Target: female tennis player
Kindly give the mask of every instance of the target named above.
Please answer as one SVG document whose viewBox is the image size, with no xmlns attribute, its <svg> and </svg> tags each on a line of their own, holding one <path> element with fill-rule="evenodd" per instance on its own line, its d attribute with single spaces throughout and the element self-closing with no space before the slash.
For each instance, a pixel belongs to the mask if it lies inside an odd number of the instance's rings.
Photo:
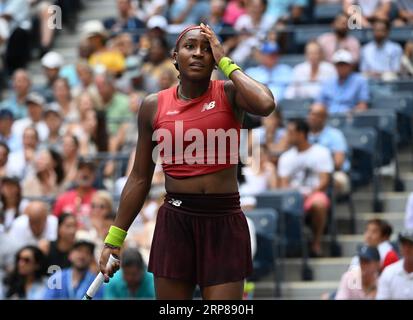
<svg viewBox="0 0 413 320">
<path fill-rule="evenodd" d="M 151 95 L 145 98 L 138 115 L 138 128 L 139 134 L 133 170 L 128 179 L 121 196 L 117 217 L 107 236 L 100 260 L 100 268 L 107 282 L 120 265 L 105 267 L 111 253 L 117 256 L 131 224 L 140 210 L 150 189 L 155 163 L 152 156 L 154 148 L 163 144 L 164 150 L 160 152 L 165 176 L 166 198 L 158 213 L 148 266 L 148 270 L 154 274 L 156 294 L 157 299 L 192 299 L 195 287 L 199 285 L 203 299 L 242 299 L 244 280 L 252 271 L 250 236 L 245 216 L 240 207 L 237 179 L 237 168 L 239 149 L 239 135 L 244 111 L 265 117 L 275 109 L 274 97 L 267 87 L 246 75 L 235 63 L 225 56 L 223 48 L 216 35 L 208 25 L 187 27 L 178 37 L 173 55 L 175 65 L 180 72 L 178 85 Z M 218 130 L 218 140 L 229 132 L 237 132 L 235 150 L 226 139 L 226 150 L 212 145 L 207 137 L 209 130 Z M 211 81 L 211 74 L 216 64 L 230 80 L 224 81 Z M 186 149 L 194 142 L 194 132 L 202 133 L 203 139 L 195 134 L 197 143 L 195 162 L 186 160 L 194 154 Z M 161 139 L 159 132 L 170 132 L 172 137 L 171 154 L 167 154 L 168 138 Z"/>
</svg>

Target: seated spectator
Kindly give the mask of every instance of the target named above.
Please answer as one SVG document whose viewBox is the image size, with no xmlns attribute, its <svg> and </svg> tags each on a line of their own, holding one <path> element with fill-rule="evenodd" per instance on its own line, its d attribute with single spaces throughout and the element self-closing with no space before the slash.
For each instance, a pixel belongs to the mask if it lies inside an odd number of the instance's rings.
<svg viewBox="0 0 413 320">
<path fill-rule="evenodd" d="M 235 36 L 230 34 L 235 32 L 230 24 L 226 23 L 223 19 L 225 11 L 226 4 L 224 0 L 212 0 L 210 3 L 210 12 L 209 16 L 205 19 L 204 24 L 208 24 L 212 28 L 216 34 L 220 39 L 226 53 L 228 53 L 233 46 Z"/>
<path fill-rule="evenodd" d="M 246 6 L 247 0 L 229 0 L 225 9 L 225 12 L 222 21 L 232 26 L 235 24 L 239 17 L 246 13 Z"/>
<path fill-rule="evenodd" d="M 329 80 L 325 81 L 322 87 L 320 95 L 317 100 L 317 102 L 324 104 L 330 114 L 337 113 L 345 113 L 360 112 L 365 110 L 368 108 L 367 104 L 369 100 L 369 89 L 367 80 L 361 75 L 353 71 L 354 66 L 354 62 L 350 52 L 343 50 L 339 50 L 334 54 L 333 61 L 335 64 L 338 76 Z"/>
<path fill-rule="evenodd" d="M 34 165 L 35 155 L 38 149 L 39 145 L 39 140 L 37 132 L 35 128 L 31 127 L 24 128 L 22 142 L 23 140 L 23 148 L 20 150 L 11 153 L 8 158 L 7 167 L 7 175 L 16 177 L 20 179 L 23 179 L 34 171 Z"/>
<path fill-rule="evenodd" d="M 307 123 L 303 120 L 291 120 L 288 125 L 288 139 L 292 148 L 281 155 L 278 165 L 278 173 L 280 180 L 280 186 L 283 188 L 294 188 L 299 190 L 305 198 L 304 205 L 305 212 L 310 215 L 314 237 L 311 246 L 311 254 L 316 257 L 321 256 L 321 241 L 327 219 L 328 209 L 330 205 L 330 201 L 326 194 L 330 179 L 330 175 L 333 171 L 334 166 L 332 158 L 328 149 L 320 145 L 316 144 L 311 145 L 308 141 L 309 128 Z"/>
<path fill-rule="evenodd" d="M 336 76 L 336 70 L 331 63 L 323 61 L 323 55 L 321 46 L 316 41 L 310 41 L 306 46 L 305 50 L 306 60 L 305 62 L 301 63 L 294 67 L 293 72 L 292 82 L 286 91 L 285 98 L 290 99 L 302 99 L 309 98 L 314 99 L 319 96 L 321 88 L 321 83 L 328 79 Z"/>
<path fill-rule="evenodd" d="M 8 157 L 10 152 L 9 148 L 7 144 L 1 141 L 0 142 L 0 178 L 7 176 L 7 167 Z M 1 123 L 1 119 L 0 121 Z"/>
<path fill-rule="evenodd" d="M 238 18 L 234 26 L 235 31 L 238 33 L 238 44 L 231 54 L 233 60 L 242 65 L 246 63 L 253 52 L 253 49 L 258 46 L 261 40 L 265 39 L 266 34 L 271 28 L 275 22 L 275 17 L 266 15 L 265 14 L 267 6 L 267 1 L 261 0 L 246 1 L 246 13 Z"/>
<path fill-rule="evenodd" d="M 55 80 L 59 78 L 62 69 L 64 64 L 64 60 L 62 55 L 54 51 L 51 51 L 45 54 L 41 60 L 41 64 L 43 68 L 43 72 L 46 78 L 46 83 L 40 87 L 36 90 L 43 96 L 47 103 L 53 102 L 53 85 Z"/>
<path fill-rule="evenodd" d="M 387 222 L 383 220 L 379 219 L 370 219 L 367 223 L 364 234 L 364 244 L 370 246 L 377 247 L 380 255 L 380 265 L 381 271 L 390 265 L 398 261 L 399 257 L 393 246 L 390 242 L 390 238 L 392 233 L 392 229 L 391 225 Z M 358 266 L 359 262 L 357 257 L 354 257 L 351 263 L 350 268 L 354 266 Z"/>
<path fill-rule="evenodd" d="M 341 279 L 339 288 L 335 296 L 335 300 L 359 300 L 374 299 L 377 292 L 377 284 L 380 272 L 380 257 L 377 247 L 363 246 L 358 249 L 358 257 L 360 262 L 360 266 L 347 271 L 343 275 Z"/>
<path fill-rule="evenodd" d="M 104 27 L 113 34 L 117 34 L 122 32 L 135 33 L 134 40 L 136 43 L 139 39 L 136 30 L 145 28 L 145 23 L 133 14 L 134 12 L 132 4 L 132 0 L 117 0 L 117 7 L 118 13 L 117 17 L 108 18 L 103 21 Z"/>
<path fill-rule="evenodd" d="M 42 300 L 45 291 L 46 281 L 46 274 L 45 257 L 40 249 L 32 245 L 28 245 L 20 249 L 16 255 L 15 264 L 13 270 L 9 273 L 5 279 L 5 284 L 7 289 L 5 294 L 6 298 L 13 299 Z"/>
<path fill-rule="evenodd" d="M 104 298 L 109 300 L 110 299 L 151 299 L 155 298 L 155 292 L 153 275 L 146 271 L 146 266 L 139 251 L 133 248 L 129 248 L 122 251 L 121 262 L 121 270 L 117 272 L 104 289 Z"/>
<path fill-rule="evenodd" d="M 92 93 L 87 92 L 83 92 L 76 98 L 77 108 L 79 112 L 79 120 L 82 121 L 85 119 L 87 111 L 95 109 L 101 110 L 102 108 L 102 103 L 97 102 L 101 100 L 99 94 L 96 90 L 98 96 L 99 96 L 98 100 L 96 100 Z M 73 125 L 77 125 L 76 122 L 75 124 L 71 124 Z"/>
<path fill-rule="evenodd" d="M 19 119 L 27 117 L 27 111 L 26 100 L 31 88 L 31 81 L 29 73 L 23 69 L 19 69 L 14 72 L 12 79 L 12 91 L 8 98 L 1 103 L 0 109 L 7 109 L 11 111 L 14 119 Z"/>
<path fill-rule="evenodd" d="M 164 11 L 167 4 L 167 0 L 141 0 L 137 6 L 135 6 L 135 11 L 136 15 L 139 19 L 143 21 L 147 21 L 153 16 L 157 15 L 161 15 Z"/>
<path fill-rule="evenodd" d="M 282 100 L 284 97 L 285 90 L 292 80 L 292 70 L 290 66 L 283 64 L 278 64 L 279 56 L 279 46 L 275 43 L 266 42 L 261 47 L 257 56 L 260 66 L 249 68 L 245 71 L 247 75 L 264 84 L 270 89 L 277 100 Z"/>
<path fill-rule="evenodd" d="M 0 190 L 0 198 L 3 215 L 3 226 L 5 231 L 9 231 L 15 219 L 21 215 L 24 211 L 28 203 L 28 200 L 22 198 L 22 192 L 20 184 L 18 178 L 4 177 L 1 179 Z"/>
<path fill-rule="evenodd" d="M 267 149 L 264 145 L 260 145 L 260 152 L 259 163 L 255 163 L 255 161 L 251 159 L 248 164 L 242 168 L 242 173 L 245 178 L 245 183 L 240 184 L 239 191 L 241 197 L 248 196 L 254 196 L 266 191 L 270 189 L 276 189 L 277 185 L 277 179 L 276 168 L 274 164 L 270 161 L 269 154 Z"/>
<path fill-rule="evenodd" d="M 407 299 L 412 300 L 413 296 L 413 229 L 406 229 L 399 234 L 400 251 L 403 259 L 386 268 L 381 275 L 379 279 L 378 288 L 376 299 L 381 300 L 388 300 L 392 299 L 397 300 Z"/>
<path fill-rule="evenodd" d="M 285 23 L 298 23 L 304 21 L 304 10 L 307 5 L 308 7 L 309 1 L 307 0 L 268 0 L 268 6 L 266 14 L 276 17 L 276 21 L 281 21 Z"/>
<path fill-rule="evenodd" d="M 128 97 L 124 94 L 117 92 L 114 86 L 114 81 L 113 77 L 108 74 L 96 76 L 95 81 L 98 91 L 101 97 L 104 104 L 102 109 L 106 114 L 106 118 L 108 122 L 108 127 L 110 135 L 114 135 L 120 127 L 119 119 L 126 119 L 132 117 L 132 115 L 129 110 L 128 101 Z"/>
<path fill-rule="evenodd" d="M 353 59 L 351 60 L 355 63 L 358 63 L 360 56 L 360 44 L 359 40 L 355 37 L 348 34 L 349 30 L 348 25 L 348 16 L 343 13 L 337 15 L 334 21 L 332 27 L 334 32 L 328 32 L 321 35 L 317 38 L 317 41 L 322 48 L 324 53 L 325 60 L 329 62 L 333 62 L 333 56 L 335 52 L 341 49 L 348 50 L 351 54 Z"/>
<path fill-rule="evenodd" d="M 94 69 L 106 71 L 110 72 L 116 75 L 120 74 L 124 71 L 125 67 L 125 60 L 121 52 L 107 48 L 106 45 L 107 37 L 107 33 L 102 23 L 98 20 L 91 20 L 86 22 L 83 28 L 82 34 L 84 39 L 87 39 L 90 47 L 92 48 L 92 53 L 89 59 L 89 63 Z"/>
<path fill-rule="evenodd" d="M 361 19 L 361 27 L 365 28 L 370 27 L 372 22 L 377 19 L 382 19 L 387 20 L 390 18 L 391 4 L 392 0 L 343 0 L 343 11 L 348 14 L 355 13 L 351 9 L 351 5 L 356 5 L 360 7 L 362 16 Z"/>
<path fill-rule="evenodd" d="M 155 38 L 150 40 L 150 46 L 148 54 L 148 61 L 142 65 L 142 76 L 144 83 L 143 85 L 146 92 L 152 93 L 158 91 L 159 89 L 160 76 L 165 70 L 169 70 L 174 73 L 175 77 L 173 78 L 177 79 L 178 73 L 170 57 L 166 40 L 161 38 Z"/>
<path fill-rule="evenodd" d="M 46 102 L 44 98 L 39 94 L 34 92 L 29 94 L 26 101 L 27 103 L 28 117 L 23 118 L 18 120 L 13 123 L 12 130 L 12 134 L 16 135 L 17 138 L 22 137 L 24 130 L 28 127 L 34 127 L 38 133 L 39 137 L 39 141 L 46 141 L 48 134 L 48 129 L 44 121 L 43 116 L 44 107 Z"/>
<path fill-rule="evenodd" d="M 56 197 L 63 191 L 62 182 L 64 178 L 63 163 L 59 154 L 53 150 L 43 149 L 35 156 L 34 165 L 34 171 L 26 176 L 22 183 L 23 193 L 24 197 Z"/>
<path fill-rule="evenodd" d="M 54 273 L 50 278 L 49 281 L 59 281 L 62 285 L 58 287 L 49 287 L 45 293 L 44 298 L 46 300 L 59 299 L 65 299 L 78 300 L 82 299 L 84 295 L 95 278 L 95 274 L 89 271 L 91 266 L 94 261 L 94 253 L 95 247 L 93 243 L 87 239 L 76 239 L 75 243 L 71 249 L 69 255 L 69 260 L 71 264 L 71 267 Z M 103 286 L 97 292 L 94 299 L 101 299 L 103 296 Z"/>
<path fill-rule="evenodd" d="M 18 241 L 20 245 L 38 245 L 39 241 L 45 239 L 51 241 L 57 240 L 57 226 L 58 222 L 56 217 L 50 214 L 46 203 L 39 201 L 32 201 L 27 206 L 25 210 L 25 214 L 19 216 L 14 221 L 9 232 L 11 237 Z"/>
<path fill-rule="evenodd" d="M 201 0 L 197 1 L 193 0 L 174 0 L 169 6 L 168 10 L 168 14 L 171 24 L 198 24 L 203 21 L 209 13 L 210 9 L 209 5 L 209 1 Z"/>
<path fill-rule="evenodd" d="M 63 116 L 59 109 L 55 106 L 50 106 L 45 110 L 44 115 L 44 121 L 48 129 L 49 134 L 47 138 L 41 145 L 42 148 L 46 148 L 54 150 L 60 153 L 62 152 L 63 134 L 66 130 L 66 125 L 63 125 Z"/>
<path fill-rule="evenodd" d="M 50 107 L 60 110 L 61 113 L 65 122 L 75 122 L 79 120 L 79 113 L 77 109 L 76 105 L 73 99 L 72 99 L 69 85 L 68 81 L 64 78 L 59 78 L 54 81 L 53 86 L 53 90 L 54 102 L 50 103 Z"/>
<path fill-rule="evenodd" d="M 75 136 L 70 134 L 66 134 L 63 138 L 62 151 L 64 174 L 63 188 L 67 189 L 68 188 L 72 187 L 75 182 L 77 174 L 78 169 L 78 165 L 80 144 L 78 140 Z"/>
<path fill-rule="evenodd" d="M 398 11 L 398 16 L 394 23 L 395 26 L 399 27 L 407 25 L 413 25 L 413 1 L 411 0 L 396 0 L 397 7 Z"/>
<path fill-rule="evenodd" d="M 30 30 L 31 26 L 30 17 L 30 8 L 27 0 L 4 0 L 0 9 L 0 20 L 7 29 L 7 35 L 0 36 L 0 44 L 5 42 L 4 62 L 9 75 L 13 74 L 18 69 L 26 67 L 30 59 Z"/>
<path fill-rule="evenodd" d="M 108 152 L 109 143 L 108 139 L 109 139 L 107 127 L 106 122 L 106 117 L 104 111 L 97 111 L 94 109 L 89 109 L 85 114 L 85 118 L 79 123 L 75 124 L 70 127 L 67 132 L 72 134 L 76 136 L 79 141 L 80 145 L 80 155 L 85 156 L 89 155 L 93 155 L 99 152 Z"/>
<path fill-rule="evenodd" d="M 370 78 L 380 79 L 385 80 L 398 78 L 397 77 L 401 67 L 401 60 L 403 53 L 402 47 L 399 44 L 388 39 L 390 31 L 390 22 L 378 20 L 373 25 L 373 30 L 374 40 L 364 45 L 362 49 L 360 69 L 363 74 Z"/>
<path fill-rule="evenodd" d="M 58 266 L 63 269 L 70 267 L 69 254 L 74 245 L 75 241 L 75 237 L 77 229 L 77 225 L 76 218 L 71 214 L 67 213 L 63 213 L 58 219 L 57 239 L 53 241 L 44 240 L 39 242 L 39 248 L 42 250 L 46 257 L 46 263 L 47 267 L 54 266 Z"/>
<path fill-rule="evenodd" d="M 325 107 L 320 104 L 313 104 L 308 115 L 308 123 L 310 128 L 309 141 L 312 144 L 317 143 L 327 148 L 332 153 L 334 164 L 334 170 L 333 177 L 336 190 L 339 194 L 345 194 L 349 192 L 350 188 L 350 177 L 349 179 L 350 162 L 348 158 L 348 148 L 346 140 L 343 134 L 339 129 L 332 127 L 327 124 L 328 117 L 328 113 Z"/>
<path fill-rule="evenodd" d="M 22 147 L 21 136 L 16 134 L 12 132 L 12 129 L 14 121 L 14 117 L 11 111 L 7 109 L 0 109 L 0 142 L 5 143 L 8 147 L 11 152 L 17 151 Z"/>
<path fill-rule="evenodd" d="M 404 224 L 405 228 L 412 229 L 413 229 L 413 193 L 411 193 L 408 198 L 406 205 L 405 214 L 405 219 Z"/>
<path fill-rule="evenodd" d="M 96 167 L 94 163 L 89 161 L 81 160 L 78 165 L 77 175 L 75 188 L 62 194 L 57 199 L 53 211 L 54 215 L 59 216 L 65 212 L 74 214 L 76 217 L 78 222 L 79 228 L 83 228 L 88 229 L 90 226 L 90 217 L 92 198 L 96 190 L 93 186 L 96 176 Z"/>
<path fill-rule="evenodd" d="M 97 105 L 101 104 L 100 98 L 95 84 L 94 83 L 94 77 L 93 70 L 85 60 L 80 60 L 76 65 L 76 70 L 78 78 L 80 83 L 72 88 L 71 93 L 72 97 L 74 98 L 77 103 L 77 108 L 80 113 L 79 103 L 82 94 L 89 95 L 93 101 L 93 103 Z"/>
<path fill-rule="evenodd" d="M 404 78 L 413 78 L 413 41 L 411 40 L 405 43 L 404 53 L 401 59 L 401 76 Z"/>
</svg>

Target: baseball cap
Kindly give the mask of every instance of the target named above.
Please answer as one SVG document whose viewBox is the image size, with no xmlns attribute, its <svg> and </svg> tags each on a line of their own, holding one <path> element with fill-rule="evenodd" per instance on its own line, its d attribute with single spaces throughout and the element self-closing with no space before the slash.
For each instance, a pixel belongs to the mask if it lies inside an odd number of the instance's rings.
<svg viewBox="0 0 413 320">
<path fill-rule="evenodd" d="M 358 250 L 358 255 L 359 259 L 361 259 L 369 261 L 380 261 L 380 255 L 378 249 L 375 247 L 364 245 L 362 245 Z"/>
<path fill-rule="evenodd" d="M 154 15 L 148 20 L 147 24 L 147 28 L 150 29 L 158 28 L 165 31 L 166 30 L 168 26 L 168 22 L 165 17 L 158 15 Z"/>
<path fill-rule="evenodd" d="M 54 113 L 60 116 L 62 116 L 61 110 L 60 109 L 56 104 L 52 103 L 53 104 L 48 105 L 44 112 L 44 115 L 46 115 L 50 113 Z"/>
<path fill-rule="evenodd" d="M 413 243 L 413 229 L 409 228 L 411 229 L 405 229 L 399 233 L 399 241 L 408 241 Z"/>
<path fill-rule="evenodd" d="M 43 67 L 51 69 L 59 68 L 63 66 L 64 62 L 63 56 L 60 54 L 54 51 L 51 51 L 46 54 L 45 54 L 41 60 L 41 63 Z"/>
<path fill-rule="evenodd" d="M 78 230 L 80 231 L 76 232 L 75 241 L 73 245 L 72 250 L 73 250 L 82 246 L 84 246 L 88 247 L 92 255 L 94 254 L 95 246 L 95 244 L 90 235 L 87 231 L 82 230 Z"/>
<path fill-rule="evenodd" d="M 332 59 L 333 63 L 337 64 L 338 63 L 343 63 L 352 64 L 353 62 L 353 58 L 350 52 L 346 50 L 342 49 L 340 49 L 334 53 Z"/>
<path fill-rule="evenodd" d="M 266 42 L 264 43 L 263 43 L 260 49 L 260 52 L 266 54 L 271 54 L 278 53 L 279 51 L 279 47 L 277 43 L 273 42 Z"/>
<path fill-rule="evenodd" d="M 41 106 L 43 106 L 44 105 L 46 101 L 44 97 L 38 93 L 36 92 L 32 92 L 27 96 L 26 101 L 27 104 L 31 103 L 34 104 Z"/>
<path fill-rule="evenodd" d="M 96 35 L 99 35 L 105 38 L 107 38 L 108 35 L 106 30 L 102 22 L 98 20 L 92 20 L 88 21 L 83 25 L 81 33 L 83 38 L 85 39 Z"/>
<path fill-rule="evenodd" d="M 8 109 L 1 109 L 0 112 L 0 119 L 7 119 L 14 120 L 14 116 L 12 112 Z"/>
</svg>

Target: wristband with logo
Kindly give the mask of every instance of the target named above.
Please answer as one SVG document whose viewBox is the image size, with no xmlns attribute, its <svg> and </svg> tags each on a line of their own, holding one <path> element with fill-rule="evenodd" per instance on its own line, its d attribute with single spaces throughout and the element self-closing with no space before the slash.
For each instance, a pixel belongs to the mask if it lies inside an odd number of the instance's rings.
<svg viewBox="0 0 413 320">
<path fill-rule="evenodd" d="M 231 75 L 231 73 L 237 70 L 241 70 L 241 68 L 233 62 L 230 58 L 226 57 L 224 57 L 219 61 L 218 66 L 223 73 L 224 73 L 227 78 Z"/>
<path fill-rule="evenodd" d="M 127 232 L 122 229 L 115 226 L 111 226 L 107 235 L 104 241 L 105 244 L 108 244 L 112 246 L 120 248 L 122 246 L 125 239 L 127 235 Z"/>
</svg>

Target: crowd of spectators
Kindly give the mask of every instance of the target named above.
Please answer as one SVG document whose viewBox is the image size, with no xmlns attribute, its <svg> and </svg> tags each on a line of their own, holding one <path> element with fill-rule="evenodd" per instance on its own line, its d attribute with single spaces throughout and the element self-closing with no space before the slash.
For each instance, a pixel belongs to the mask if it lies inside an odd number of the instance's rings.
<svg viewBox="0 0 413 320">
<path fill-rule="evenodd" d="M 77 13 L 84 4 L 81 0 L 2 0 L 0 4 L 0 52 L 3 58 L 0 68 L 5 79 L 0 106 L 0 298 L 53 299 L 63 298 L 74 299 L 80 298 L 98 270 L 97 261 L 107 231 L 114 219 L 120 193 L 131 170 L 137 138 L 137 115 L 144 96 L 178 84 L 178 72 L 170 59 L 174 41 L 170 38 L 189 24 L 208 23 L 219 36 L 226 54 L 243 67 L 248 75 L 268 86 L 278 102 L 287 99 L 310 99 L 312 104 L 309 111 L 303 109 L 301 118 L 284 122 L 281 109 L 262 119 L 253 133 L 260 137 L 260 169 L 258 173 L 246 164 L 242 169 L 244 179 L 239 181 L 242 204 L 253 208 L 256 194 L 269 189 L 296 188 L 304 198 L 304 211 L 313 232 L 311 254 L 315 257 L 323 256 L 322 239 L 331 203 L 329 192 L 332 184 L 339 193 L 347 193 L 351 187 L 349 149 L 342 131 L 328 125 L 329 114 L 358 114 L 368 109 L 371 98 L 369 81 L 387 81 L 413 78 L 413 40 L 401 44 L 390 39 L 391 28 L 413 25 L 413 1 L 405 0 L 228 0 L 197 1 L 189 0 L 116 0 L 117 12 L 107 12 L 107 19 L 87 21 L 78 27 L 79 40 L 76 61 L 69 63 L 52 46 L 57 33 L 46 26 L 51 13 L 47 10 L 49 5 L 56 4 L 62 8 L 64 26 L 75 30 Z M 129 233 L 122 256 L 121 272 L 97 296 L 103 298 L 154 298 L 152 275 L 146 269 L 157 210 L 162 203 L 164 194 L 162 169 L 157 165 L 150 194 Z M 365 229 L 378 228 L 382 234 L 375 240 L 367 240 L 352 265 L 360 265 L 364 289 L 356 297 L 372 297 L 373 283 L 380 282 L 378 297 L 400 297 L 391 293 L 391 277 L 404 267 L 396 261 L 398 270 L 388 271 L 385 252 L 392 252 L 391 262 L 399 255 L 392 251 L 386 234 L 379 222 L 373 222 Z M 313 10 L 317 4 L 338 3 L 343 9 L 330 23 L 330 30 L 306 42 L 300 63 L 292 65 L 283 62 L 288 55 L 283 36 L 284 31 L 298 25 L 316 23 Z M 364 44 L 350 32 L 348 26 L 352 5 L 361 6 L 363 28 L 371 28 L 372 40 Z M 406 272 L 411 274 L 412 236 L 407 232 L 400 237 Z M 40 59 L 41 74 L 31 74 L 27 65 L 34 56 L 34 51 Z M 51 266 L 59 266 L 63 271 L 54 273 L 47 269 Z M 213 79 L 223 79 L 219 71 L 213 71 Z M 412 228 L 411 210 L 406 219 Z M 340 288 L 337 298 L 347 296 Z M 32 34 L 38 35 L 34 44 Z"/>
</svg>

